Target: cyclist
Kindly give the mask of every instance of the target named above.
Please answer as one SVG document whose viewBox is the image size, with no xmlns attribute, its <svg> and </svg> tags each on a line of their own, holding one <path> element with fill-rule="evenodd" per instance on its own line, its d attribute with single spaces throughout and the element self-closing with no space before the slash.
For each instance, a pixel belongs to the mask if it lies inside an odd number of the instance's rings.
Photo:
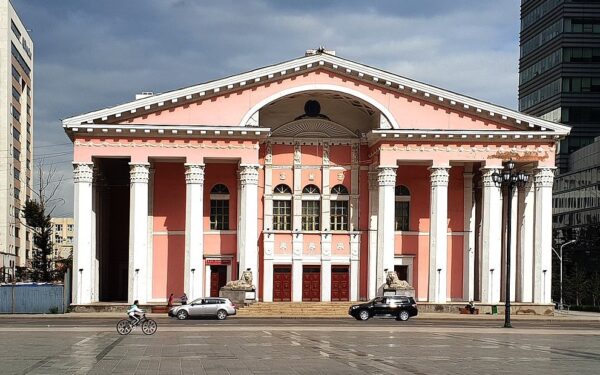
<svg viewBox="0 0 600 375">
<path fill-rule="evenodd" d="M 135 300 L 128 311 L 127 312 L 129 317 L 134 321 L 134 325 L 137 325 L 140 320 L 140 315 L 138 315 L 138 313 L 140 314 L 144 312 L 138 307 L 138 300 Z"/>
</svg>

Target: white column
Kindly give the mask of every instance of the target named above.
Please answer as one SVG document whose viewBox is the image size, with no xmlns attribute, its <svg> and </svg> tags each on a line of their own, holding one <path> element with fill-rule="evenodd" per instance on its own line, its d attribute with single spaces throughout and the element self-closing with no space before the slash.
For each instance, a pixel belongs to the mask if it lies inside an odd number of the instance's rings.
<svg viewBox="0 0 600 375">
<path fill-rule="evenodd" d="M 534 271 L 534 303 L 551 303 L 552 247 L 552 188 L 554 177 L 554 168 L 544 167 L 535 170 L 535 214 Z"/>
<path fill-rule="evenodd" d="M 238 242 L 242 246 L 239 250 L 241 256 L 240 263 L 240 273 L 249 268 L 252 272 L 254 285 L 260 290 L 259 281 L 258 254 L 258 230 L 257 226 L 258 210 L 258 165 L 240 165 L 241 170 L 240 173 L 241 195 L 240 204 L 241 211 L 240 218 L 240 226 L 238 229 L 238 235 L 242 239 Z"/>
<path fill-rule="evenodd" d="M 464 248 L 463 263 L 463 299 L 466 301 L 474 301 L 474 295 L 475 258 L 475 208 L 473 196 L 473 180 L 472 165 L 466 165 L 464 175 L 463 173 L 464 185 L 464 235 L 463 244 Z"/>
<path fill-rule="evenodd" d="M 360 252 L 360 245 L 361 237 L 360 233 L 352 233 L 350 241 L 350 301 L 359 301 L 359 292 L 360 270 L 359 266 Z"/>
<path fill-rule="evenodd" d="M 431 172 L 430 224 L 429 292 L 429 302 L 445 303 L 447 299 L 447 252 L 448 248 L 447 244 L 448 218 L 448 194 L 449 166 L 434 166 L 430 168 Z"/>
<path fill-rule="evenodd" d="M 380 292 L 385 282 L 385 269 L 389 271 L 394 270 L 394 239 L 395 201 L 394 191 L 396 182 L 396 166 L 388 166 L 384 167 L 379 167 L 378 180 L 379 189 L 378 220 L 377 228 L 378 228 L 377 236 L 378 240 L 377 249 L 378 255 L 377 280 L 376 284 L 378 292 Z"/>
<path fill-rule="evenodd" d="M 130 163 L 130 220 L 129 243 L 129 271 L 128 298 L 130 302 L 137 299 L 142 304 L 148 301 L 147 295 L 148 249 L 148 193 L 149 171 L 149 163 Z"/>
<path fill-rule="evenodd" d="M 204 170 L 204 165 L 200 164 L 189 164 L 185 163 L 185 169 L 186 191 L 186 216 L 185 239 L 185 259 L 184 288 L 190 299 L 196 299 L 204 296 L 203 284 L 204 280 L 204 272 L 203 219 Z"/>
<path fill-rule="evenodd" d="M 264 272 L 263 277 L 263 302 L 273 302 L 273 259 L 266 259 L 265 257 L 263 271 Z"/>
<path fill-rule="evenodd" d="M 377 297 L 377 238 L 378 208 L 378 173 L 370 170 L 369 175 L 369 222 L 368 245 L 368 298 L 371 299 Z"/>
<path fill-rule="evenodd" d="M 530 177 L 524 187 L 519 188 L 519 241 L 517 263 L 518 270 L 517 277 L 517 301 L 522 302 L 533 302 L 533 278 L 534 238 L 535 193 L 533 181 L 533 177 Z"/>
<path fill-rule="evenodd" d="M 204 273 L 205 277 L 205 281 L 204 286 L 205 284 L 204 292 L 204 296 L 210 296 L 211 290 L 211 270 L 210 265 L 207 265 L 203 268 L 205 269 Z"/>
<path fill-rule="evenodd" d="M 324 258 L 321 262 L 321 302 L 331 302 L 331 259 L 326 260 Z"/>
<path fill-rule="evenodd" d="M 86 304 L 97 301 L 98 296 L 93 296 L 94 273 L 92 270 L 95 251 L 92 245 L 93 222 L 92 203 L 92 199 L 93 163 L 74 163 L 74 228 L 75 232 L 74 239 L 73 262 L 74 262 L 72 295 L 74 304 Z"/>
<path fill-rule="evenodd" d="M 498 303 L 500 299 L 501 249 L 502 213 L 502 200 L 500 188 L 492 181 L 492 174 L 499 171 L 494 168 L 482 168 L 483 190 L 482 233 L 482 240 L 480 272 L 480 278 L 481 290 L 480 295 L 482 303 Z"/>
<path fill-rule="evenodd" d="M 302 302 L 302 289 L 303 267 L 301 259 L 300 261 L 301 251 L 300 247 L 300 252 L 298 256 L 295 254 L 298 252 L 298 248 L 295 247 L 293 251 L 294 252 L 292 264 L 292 302 Z"/>
</svg>

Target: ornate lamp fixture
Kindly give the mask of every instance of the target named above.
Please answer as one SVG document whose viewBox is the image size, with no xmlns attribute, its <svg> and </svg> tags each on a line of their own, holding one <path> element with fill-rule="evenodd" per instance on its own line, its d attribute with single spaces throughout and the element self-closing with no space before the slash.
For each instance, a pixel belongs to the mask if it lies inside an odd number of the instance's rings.
<svg viewBox="0 0 600 375">
<path fill-rule="evenodd" d="M 512 328 L 510 317 L 510 306 L 511 264 L 511 237 L 512 198 L 515 187 L 521 187 L 525 185 L 529 179 L 529 176 L 521 171 L 515 171 L 515 164 L 511 159 L 505 163 L 502 173 L 493 173 L 492 179 L 496 185 L 507 190 L 508 199 L 507 204 L 507 218 L 506 223 L 507 227 L 506 234 L 506 262 L 505 305 L 505 319 L 504 328 Z"/>
</svg>

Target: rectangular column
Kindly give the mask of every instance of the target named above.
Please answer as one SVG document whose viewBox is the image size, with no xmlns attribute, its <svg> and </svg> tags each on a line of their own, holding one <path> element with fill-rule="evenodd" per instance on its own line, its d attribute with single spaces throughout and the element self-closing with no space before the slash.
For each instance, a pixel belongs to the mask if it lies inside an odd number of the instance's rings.
<svg viewBox="0 0 600 375">
<path fill-rule="evenodd" d="M 535 170 L 535 207 L 534 262 L 534 303 L 552 303 L 551 292 L 552 258 L 552 188 L 554 177 L 554 168 L 546 167 L 542 167 Z"/>
<path fill-rule="evenodd" d="M 500 187 L 495 184 L 492 178 L 492 174 L 498 172 L 497 168 L 487 167 L 482 168 L 483 190 L 482 232 L 481 264 L 480 262 L 480 295 L 482 303 L 496 303 L 500 302 L 501 248 L 502 218 L 502 199 Z"/>
<path fill-rule="evenodd" d="M 510 291 L 511 301 L 516 301 L 516 289 L 517 267 L 516 265 L 517 261 L 517 248 L 518 243 L 517 239 L 518 217 L 518 189 L 515 187 L 513 190 L 513 195 L 511 200 L 512 206 L 511 210 L 512 212 L 511 218 L 508 219 L 511 220 L 511 245 L 510 252 L 511 250 L 510 279 Z M 505 285 L 505 282 L 502 283 Z"/>
<path fill-rule="evenodd" d="M 293 258 L 292 265 L 292 302 L 302 302 L 302 290 L 303 268 L 302 262 L 299 258 Z M 294 255 L 296 252 L 298 248 L 294 248 Z"/>
<path fill-rule="evenodd" d="M 463 266 L 463 299 L 466 301 L 474 301 L 475 258 L 475 208 L 473 192 L 473 181 L 472 164 L 465 165 L 465 171 L 463 175 L 464 193 L 464 238 L 463 243 L 464 247 Z"/>
<path fill-rule="evenodd" d="M 369 221 L 368 244 L 368 298 L 371 299 L 377 297 L 377 243 L 378 203 L 378 173 L 374 171 L 369 171 Z"/>
<path fill-rule="evenodd" d="M 206 265 L 205 268 L 204 275 L 205 279 L 204 286 L 205 284 L 204 291 L 204 295 L 202 296 L 210 296 L 211 288 L 211 270 L 210 265 Z"/>
<path fill-rule="evenodd" d="M 263 274 L 263 302 L 273 302 L 273 259 L 266 259 L 266 257 L 264 261 Z"/>
<path fill-rule="evenodd" d="M 379 191 L 377 234 L 378 243 L 377 244 L 377 258 L 378 264 L 376 278 L 377 293 L 381 296 L 386 278 L 386 270 L 390 271 L 394 270 L 394 242 L 395 199 L 394 192 L 396 181 L 396 166 L 386 166 L 384 167 L 379 167 L 378 179 Z"/>
<path fill-rule="evenodd" d="M 203 209 L 204 185 L 204 165 L 200 164 L 187 164 L 186 162 L 185 167 L 186 191 L 186 217 L 185 240 L 185 259 L 184 288 L 190 299 L 191 300 L 205 296 L 205 291 L 203 287 L 205 267 L 204 265 L 203 228 L 203 220 L 204 216 Z"/>
<path fill-rule="evenodd" d="M 331 302 L 331 261 L 329 258 L 328 260 L 322 260 L 321 265 L 321 302 Z"/>
<path fill-rule="evenodd" d="M 148 301 L 147 295 L 148 250 L 148 199 L 149 163 L 130 163 L 130 220 L 129 243 L 129 271 L 128 298 L 130 302 L 137 300 L 142 304 Z"/>
<path fill-rule="evenodd" d="M 74 228 L 75 232 L 74 237 L 73 262 L 73 287 L 72 292 L 74 304 L 86 304 L 97 301 L 98 295 L 93 295 L 94 283 L 94 273 L 92 269 L 94 260 L 94 256 L 95 250 L 92 245 L 93 243 L 92 235 L 94 226 L 92 210 L 92 199 L 93 163 L 77 163 L 74 164 Z"/>
<path fill-rule="evenodd" d="M 518 216 L 519 220 L 518 227 L 518 248 L 517 267 L 519 271 L 517 274 L 517 280 L 516 297 L 518 302 L 533 302 L 533 278 L 534 238 L 535 192 L 533 178 L 529 178 L 525 186 L 519 188 L 519 207 Z"/>
<path fill-rule="evenodd" d="M 448 220 L 448 194 L 449 166 L 435 166 L 430 168 L 431 172 L 430 225 L 430 248 L 429 271 L 429 294 L 428 298 L 430 302 L 445 303 L 447 299 L 447 254 L 448 248 L 447 244 Z"/>
<path fill-rule="evenodd" d="M 241 186 L 240 203 L 241 210 L 240 219 L 240 226 L 238 229 L 238 236 L 241 236 L 239 243 L 241 247 L 238 249 L 241 255 L 239 260 L 240 262 L 240 273 L 248 269 L 252 271 L 253 280 L 257 290 L 260 290 L 259 280 L 258 255 L 258 230 L 257 226 L 258 210 L 258 165 L 240 165 L 240 182 Z"/>
<path fill-rule="evenodd" d="M 359 293 L 360 271 L 359 263 L 360 257 L 360 245 L 361 237 L 360 233 L 352 233 L 350 241 L 350 301 L 359 301 Z"/>
</svg>

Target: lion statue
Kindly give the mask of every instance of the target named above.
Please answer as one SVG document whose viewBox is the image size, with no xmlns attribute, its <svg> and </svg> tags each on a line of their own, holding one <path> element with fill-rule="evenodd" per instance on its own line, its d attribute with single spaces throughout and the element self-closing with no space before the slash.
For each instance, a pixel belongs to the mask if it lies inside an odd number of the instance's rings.
<svg viewBox="0 0 600 375">
<path fill-rule="evenodd" d="M 255 288 L 253 284 L 253 278 L 252 271 L 248 269 L 248 270 L 243 271 L 241 276 L 240 279 L 228 282 L 225 286 L 225 288 L 229 288 L 233 290 L 240 289 L 251 289 Z"/>
<path fill-rule="evenodd" d="M 408 282 L 404 280 L 400 280 L 397 275 L 395 271 L 388 271 L 386 278 L 386 283 L 388 287 L 389 288 L 393 289 L 395 288 L 399 289 L 404 288 L 410 288 L 410 286 Z"/>
</svg>

